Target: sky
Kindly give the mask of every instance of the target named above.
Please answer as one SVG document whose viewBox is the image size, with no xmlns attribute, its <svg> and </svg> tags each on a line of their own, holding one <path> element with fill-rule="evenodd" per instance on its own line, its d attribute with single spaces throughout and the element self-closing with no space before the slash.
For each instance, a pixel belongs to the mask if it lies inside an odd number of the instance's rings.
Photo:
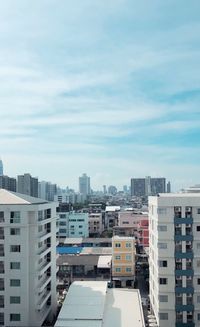
<svg viewBox="0 0 200 327">
<path fill-rule="evenodd" d="M 200 9 L 200 0 L 163 0 L 40 0 L 7 0 L 0 3 L 0 155 L 4 164 L 4 173 L 12 177 L 28 172 L 42 180 L 50 181 L 63 187 L 68 186 L 78 190 L 78 177 L 86 172 L 91 178 L 91 188 L 102 189 L 102 184 L 115 185 L 121 190 L 123 185 L 130 185 L 131 177 L 164 177 L 171 182 L 173 191 L 200 183 Z"/>
</svg>

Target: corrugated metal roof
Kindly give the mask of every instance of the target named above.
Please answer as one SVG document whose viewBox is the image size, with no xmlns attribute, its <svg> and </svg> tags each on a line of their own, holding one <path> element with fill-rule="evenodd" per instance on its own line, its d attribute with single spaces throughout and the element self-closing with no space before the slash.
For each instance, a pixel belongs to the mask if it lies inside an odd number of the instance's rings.
<svg viewBox="0 0 200 327">
<path fill-rule="evenodd" d="M 68 247 L 65 246 L 61 247 L 57 247 L 56 249 L 57 253 L 62 254 L 79 254 L 82 250 L 84 248 L 80 247 Z"/>
</svg>

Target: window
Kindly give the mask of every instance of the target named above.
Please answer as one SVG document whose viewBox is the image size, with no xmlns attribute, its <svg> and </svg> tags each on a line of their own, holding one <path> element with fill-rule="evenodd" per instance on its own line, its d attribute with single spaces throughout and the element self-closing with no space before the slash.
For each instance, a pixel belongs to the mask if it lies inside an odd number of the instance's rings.
<svg viewBox="0 0 200 327">
<path fill-rule="evenodd" d="M 197 303 L 200 303 L 200 295 L 197 295 Z"/>
<path fill-rule="evenodd" d="M 163 243 L 159 242 L 158 245 L 158 249 L 167 249 L 167 243 Z"/>
<path fill-rule="evenodd" d="M 167 231 L 167 225 L 158 225 L 157 227 L 158 231 Z"/>
<path fill-rule="evenodd" d="M 78 222 L 84 222 L 84 219 L 77 219 Z M 76 220 L 75 219 L 75 221 L 76 221 Z"/>
<path fill-rule="evenodd" d="M 83 232 L 79 232 L 79 235 L 83 235 Z"/>
<path fill-rule="evenodd" d="M 79 225 L 79 228 L 83 228 L 83 225 Z"/>
<path fill-rule="evenodd" d="M 160 320 L 168 320 L 168 313 L 160 313 L 159 316 L 160 316 Z"/>
<path fill-rule="evenodd" d="M 10 296 L 10 304 L 20 304 L 20 296 Z"/>
<path fill-rule="evenodd" d="M 59 217 L 62 218 L 66 218 L 66 214 L 60 214 Z"/>
<path fill-rule="evenodd" d="M 159 260 L 158 265 L 159 263 L 159 267 L 167 267 L 167 260 Z"/>
<path fill-rule="evenodd" d="M 197 313 L 197 319 L 199 322 L 200 318 L 200 313 Z"/>
<path fill-rule="evenodd" d="M 166 285 L 167 283 L 167 278 L 160 278 L 159 280 L 159 284 L 162 285 Z"/>
<path fill-rule="evenodd" d="M 160 214 L 166 214 L 167 212 L 167 208 L 161 207 L 157 209 L 157 213 Z"/>
<path fill-rule="evenodd" d="M 126 244 L 126 248 L 130 248 L 131 247 L 131 243 L 129 242 L 127 243 Z"/>
<path fill-rule="evenodd" d="M 11 279 L 10 282 L 10 286 L 17 287 L 21 286 L 20 285 L 20 280 L 18 279 Z"/>
<path fill-rule="evenodd" d="M 197 284 L 200 285 L 200 278 L 197 278 Z"/>
<path fill-rule="evenodd" d="M 122 247 L 121 246 L 121 243 L 115 243 L 115 247 L 118 248 Z"/>
<path fill-rule="evenodd" d="M 21 318 L 20 314 L 16 313 L 11 313 L 10 316 L 10 321 L 20 321 L 21 319 Z"/>
<path fill-rule="evenodd" d="M 196 247 L 197 245 L 197 249 L 200 249 L 200 243 L 197 243 Z"/>
<path fill-rule="evenodd" d="M 20 228 L 10 228 L 10 235 L 20 235 Z"/>
<path fill-rule="evenodd" d="M 59 224 L 59 226 L 66 226 L 66 221 L 60 221 Z"/>
<path fill-rule="evenodd" d="M 116 267 L 115 270 L 117 272 L 121 272 L 121 268 L 120 267 Z"/>
<path fill-rule="evenodd" d="M 126 259 L 127 261 L 131 261 L 131 255 L 126 255 Z"/>
<path fill-rule="evenodd" d="M 68 231 L 65 229 L 59 229 L 59 233 L 66 233 Z"/>
<path fill-rule="evenodd" d="M 41 248 L 43 244 L 42 240 L 41 242 L 38 242 L 38 248 Z"/>
<path fill-rule="evenodd" d="M 10 223 L 20 223 L 20 212 L 18 211 L 12 211 L 10 214 Z"/>
<path fill-rule="evenodd" d="M 0 223 L 3 223 L 4 221 L 4 212 L 2 211 L 0 211 Z"/>
<path fill-rule="evenodd" d="M 20 269 L 20 262 L 10 262 L 10 269 Z"/>
<path fill-rule="evenodd" d="M 196 231 L 198 231 L 199 233 L 200 229 L 200 225 L 198 226 L 196 226 Z"/>
<path fill-rule="evenodd" d="M 197 214 L 200 214 L 200 208 L 197 208 Z"/>
<path fill-rule="evenodd" d="M 10 252 L 20 252 L 20 245 L 11 245 L 10 248 Z"/>
<path fill-rule="evenodd" d="M 131 272 L 132 271 L 131 267 L 126 267 L 126 272 Z"/>
<path fill-rule="evenodd" d="M 162 302 L 168 302 L 168 295 L 160 295 L 159 297 L 159 301 Z"/>
<path fill-rule="evenodd" d="M 116 255 L 115 258 L 116 260 L 120 260 L 121 258 L 121 256 L 120 255 Z"/>
<path fill-rule="evenodd" d="M 4 313 L 0 313 L 0 324 L 1 326 L 4 325 Z"/>
<path fill-rule="evenodd" d="M 42 221 L 43 219 L 43 212 L 44 211 L 40 210 L 38 212 L 38 221 Z"/>
</svg>

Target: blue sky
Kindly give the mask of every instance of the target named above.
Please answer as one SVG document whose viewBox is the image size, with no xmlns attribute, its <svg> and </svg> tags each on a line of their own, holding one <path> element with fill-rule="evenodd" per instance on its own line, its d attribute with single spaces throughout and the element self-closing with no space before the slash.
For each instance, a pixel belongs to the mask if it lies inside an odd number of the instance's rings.
<svg viewBox="0 0 200 327">
<path fill-rule="evenodd" d="M 49 180 L 63 186 L 78 188 L 78 176 L 85 172 L 91 176 L 91 184 L 94 189 L 101 189 L 103 184 L 113 184 L 120 188 L 125 184 L 130 185 L 130 177 L 157 176 L 164 176 L 171 181 L 174 190 L 200 182 L 200 32 L 200 1 L 167 0 L 163 1 L 157 0 L 72 0 L 37 0 L 33 1 L 21 0 L 15 1 L 7 0 L 0 3 L 0 154 L 3 160 L 5 173 L 11 176 L 28 172 L 42 180 Z"/>
</svg>

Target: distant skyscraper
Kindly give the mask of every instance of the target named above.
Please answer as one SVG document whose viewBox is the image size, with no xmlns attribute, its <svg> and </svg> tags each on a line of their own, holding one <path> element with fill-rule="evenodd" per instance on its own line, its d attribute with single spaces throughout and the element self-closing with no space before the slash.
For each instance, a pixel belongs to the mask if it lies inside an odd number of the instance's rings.
<svg viewBox="0 0 200 327">
<path fill-rule="evenodd" d="M 147 178 L 132 178 L 131 181 L 131 195 L 134 196 L 144 196 L 155 195 L 159 193 L 165 193 L 166 191 L 166 179 L 162 177 L 160 178 L 152 178 L 149 176 L 145 177 Z"/>
<path fill-rule="evenodd" d="M 26 194 L 34 197 L 38 197 L 38 179 L 31 176 L 30 174 L 26 173 L 26 174 L 18 176 L 17 187 L 17 192 L 21 193 L 22 194 Z"/>
<path fill-rule="evenodd" d="M 1 176 L 0 174 L 0 188 L 5 189 L 9 191 L 17 192 L 16 191 L 16 180 L 17 179 L 13 178 L 3 175 Z"/>
<path fill-rule="evenodd" d="M 170 181 L 168 181 L 167 186 L 167 193 L 171 193 L 171 185 Z"/>
<path fill-rule="evenodd" d="M 38 197 L 44 199 L 48 201 L 54 201 L 54 197 L 57 193 L 57 188 L 56 184 L 53 184 L 49 182 L 43 181 L 42 181 L 38 183 Z"/>
<path fill-rule="evenodd" d="M 4 175 L 3 174 L 3 163 L 1 159 L 0 160 L 0 176 Z"/>
<path fill-rule="evenodd" d="M 131 181 L 131 196 L 145 196 L 145 178 L 132 178 Z"/>
<path fill-rule="evenodd" d="M 107 185 L 103 185 L 103 193 L 106 194 L 107 193 L 106 186 Z"/>
<path fill-rule="evenodd" d="M 117 189 L 114 185 L 110 185 L 108 188 L 108 194 L 115 195 L 117 194 Z"/>
<path fill-rule="evenodd" d="M 84 173 L 80 178 L 79 176 L 79 192 L 85 196 L 83 197 L 87 197 L 87 195 L 89 195 L 91 191 L 90 186 L 90 177 L 86 176 L 88 175 Z"/>
</svg>

